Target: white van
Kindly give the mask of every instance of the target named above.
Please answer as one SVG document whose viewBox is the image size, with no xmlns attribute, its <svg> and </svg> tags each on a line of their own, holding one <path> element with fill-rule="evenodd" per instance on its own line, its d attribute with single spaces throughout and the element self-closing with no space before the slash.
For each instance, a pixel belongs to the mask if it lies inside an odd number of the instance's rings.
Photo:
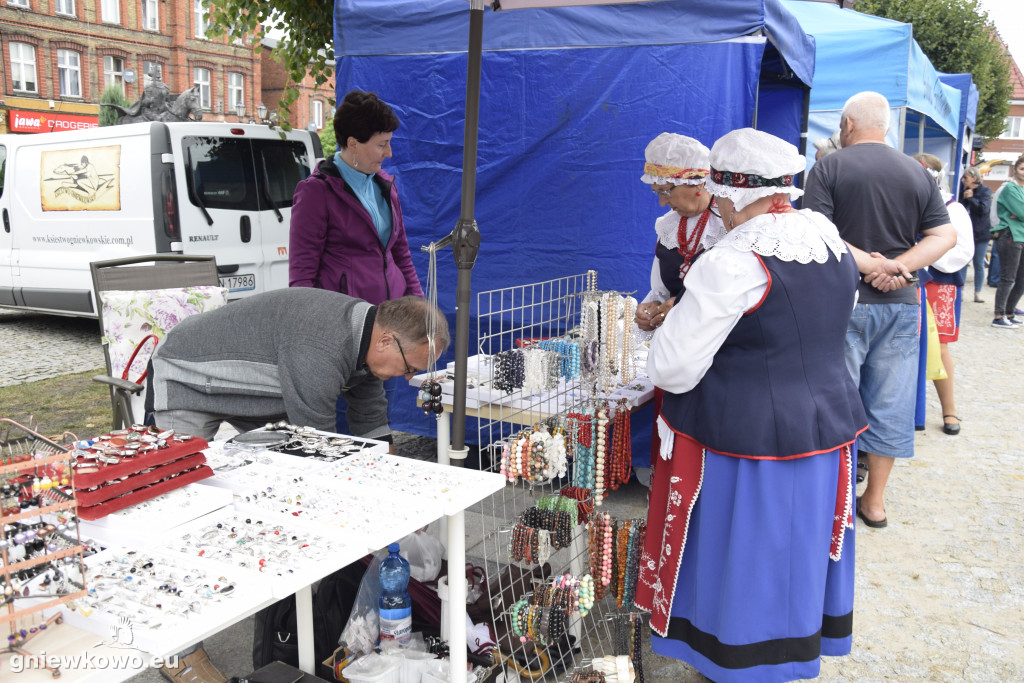
<svg viewBox="0 0 1024 683">
<path fill-rule="evenodd" d="M 308 176 L 322 154 L 319 138 L 306 130 L 283 133 L 265 126 L 199 122 L 165 123 L 149 122 L 56 133 L 0 136 L 0 306 L 96 318 L 89 262 L 146 254 L 169 253 L 215 255 L 223 284 L 234 298 L 288 286 L 288 248 L 291 203 L 295 185 Z"/>
</svg>

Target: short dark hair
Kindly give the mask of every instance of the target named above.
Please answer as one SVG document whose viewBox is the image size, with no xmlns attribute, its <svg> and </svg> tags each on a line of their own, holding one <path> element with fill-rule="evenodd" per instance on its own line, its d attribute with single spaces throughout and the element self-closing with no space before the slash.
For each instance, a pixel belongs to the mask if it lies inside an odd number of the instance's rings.
<svg viewBox="0 0 1024 683">
<path fill-rule="evenodd" d="M 342 102 L 338 107 L 333 119 L 333 124 L 338 150 L 345 149 L 348 138 L 353 136 L 359 143 L 365 143 L 375 134 L 383 132 L 394 132 L 399 126 L 399 121 L 390 106 L 379 98 L 376 93 L 353 90 L 346 94 Z"/>
<path fill-rule="evenodd" d="M 376 325 L 417 346 L 427 343 L 427 320 L 429 315 L 436 332 L 434 348 L 437 353 L 444 353 L 450 342 L 449 329 L 446 317 L 440 310 L 421 297 L 413 296 L 405 296 L 398 299 L 384 301 L 378 307 L 375 320 Z"/>
</svg>

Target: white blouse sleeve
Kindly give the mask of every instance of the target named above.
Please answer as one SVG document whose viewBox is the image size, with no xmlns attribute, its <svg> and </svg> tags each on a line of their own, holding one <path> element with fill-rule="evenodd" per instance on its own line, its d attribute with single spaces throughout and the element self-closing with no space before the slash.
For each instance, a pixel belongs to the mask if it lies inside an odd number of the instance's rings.
<svg viewBox="0 0 1024 683">
<path fill-rule="evenodd" d="M 641 303 L 657 302 L 661 303 L 665 301 L 669 298 L 669 292 L 662 281 L 659 264 L 659 260 L 656 255 L 653 260 L 650 279 L 651 290 Z"/>
<path fill-rule="evenodd" d="M 685 293 L 668 314 L 662 326 L 657 329 L 651 342 L 646 372 L 656 386 L 673 393 L 684 393 L 696 386 L 710 367 L 718 350 L 744 313 L 759 303 L 767 290 L 768 276 L 759 260 L 753 253 L 725 247 L 711 249 L 696 261 L 687 275 Z"/>
</svg>

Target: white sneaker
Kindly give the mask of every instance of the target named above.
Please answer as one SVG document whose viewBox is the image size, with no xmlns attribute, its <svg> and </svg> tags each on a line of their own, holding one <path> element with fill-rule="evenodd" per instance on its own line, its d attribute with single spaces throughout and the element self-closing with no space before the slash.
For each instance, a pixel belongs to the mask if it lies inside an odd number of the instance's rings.
<svg viewBox="0 0 1024 683">
<path fill-rule="evenodd" d="M 1014 323 L 1010 321 L 1007 317 L 1003 316 L 1003 317 L 996 318 L 992 321 L 991 325 L 994 327 L 1006 329 L 1016 329 L 1019 325 Z"/>
</svg>

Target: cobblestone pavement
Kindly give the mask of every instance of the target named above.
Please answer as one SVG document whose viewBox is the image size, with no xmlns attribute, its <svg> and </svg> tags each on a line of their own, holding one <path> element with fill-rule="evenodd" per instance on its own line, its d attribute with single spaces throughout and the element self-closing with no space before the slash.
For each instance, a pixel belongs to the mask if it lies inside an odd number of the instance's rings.
<svg viewBox="0 0 1024 683">
<path fill-rule="evenodd" d="M 74 318 L 33 313 L 0 308 L 0 359 L 0 386 L 12 385 L 90 370 L 103 368 L 105 363 L 100 341 L 98 322 L 94 319 Z"/>
</svg>

